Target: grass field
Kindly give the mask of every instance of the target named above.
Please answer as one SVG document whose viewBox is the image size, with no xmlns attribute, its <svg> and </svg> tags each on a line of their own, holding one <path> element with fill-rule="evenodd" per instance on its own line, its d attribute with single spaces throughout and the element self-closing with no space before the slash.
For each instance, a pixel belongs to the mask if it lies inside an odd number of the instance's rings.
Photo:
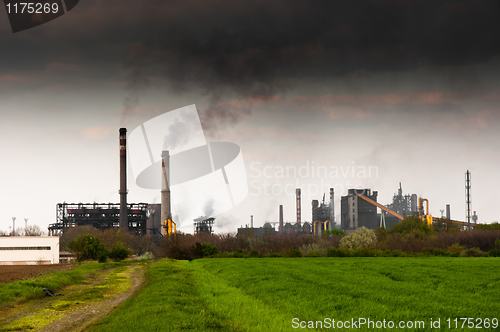
<svg viewBox="0 0 500 332">
<path fill-rule="evenodd" d="M 63 287 L 69 285 L 78 284 L 85 280 L 88 275 L 109 267 L 115 267 L 124 264 L 111 262 L 102 264 L 95 262 L 88 262 L 86 263 L 78 264 L 70 271 L 52 273 L 32 279 L 0 284 L 0 308 L 4 305 L 16 302 L 20 302 L 35 298 L 40 298 L 45 296 L 42 286 L 57 292 L 59 290 Z"/>
<path fill-rule="evenodd" d="M 500 258 L 449 258 L 433 257 L 428 258 L 275 258 L 253 259 L 206 259 L 190 261 L 162 260 L 151 266 L 147 271 L 148 282 L 140 293 L 126 301 L 110 315 L 93 327 L 92 331 L 172 331 L 179 330 L 202 331 L 289 331 L 304 330 L 299 326 L 314 326 L 321 330 L 318 320 L 323 323 L 323 330 L 327 330 L 332 321 L 339 328 L 339 321 L 356 321 L 359 331 L 375 330 L 359 323 L 361 318 L 376 323 L 385 320 L 388 328 L 390 320 L 396 325 L 401 322 L 415 327 L 405 329 L 415 331 L 454 330 L 461 327 L 463 322 L 460 318 L 474 318 L 463 325 L 471 324 L 484 330 L 499 330 L 493 325 L 500 317 Z M 439 318 L 441 329 L 431 328 L 431 318 L 435 325 Z"/>
<path fill-rule="evenodd" d="M 37 331 L 44 328 L 53 331 L 72 331 L 77 327 L 79 331 L 91 323 L 104 317 L 115 306 L 121 302 L 120 297 L 126 297 L 134 282 L 142 280 L 142 275 L 148 263 L 129 260 L 118 263 L 108 263 L 102 264 L 91 262 L 80 265 L 69 271 L 52 273 L 35 279 L 0 285 L 0 294 L 3 300 L 10 298 L 1 308 L 0 321 L 0 331 Z M 42 286 L 51 288 L 58 291 L 62 291 L 62 296 L 48 297 L 42 292 L 42 298 L 37 298 Z"/>
</svg>

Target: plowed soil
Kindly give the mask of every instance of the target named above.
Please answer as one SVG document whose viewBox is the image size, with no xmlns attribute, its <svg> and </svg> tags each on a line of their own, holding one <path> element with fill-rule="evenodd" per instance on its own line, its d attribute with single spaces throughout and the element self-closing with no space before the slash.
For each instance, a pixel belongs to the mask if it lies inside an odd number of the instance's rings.
<svg viewBox="0 0 500 332">
<path fill-rule="evenodd" d="M 7 283 L 18 280 L 23 280 L 39 276 L 48 273 L 72 269 L 74 267 L 70 264 L 51 264 L 49 265 L 0 265 L 0 283 Z"/>
</svg>

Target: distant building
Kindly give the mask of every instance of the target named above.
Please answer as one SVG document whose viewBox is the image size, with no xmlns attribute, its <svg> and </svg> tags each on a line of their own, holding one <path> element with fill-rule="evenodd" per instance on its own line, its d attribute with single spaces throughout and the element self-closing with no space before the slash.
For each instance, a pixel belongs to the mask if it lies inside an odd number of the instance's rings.
<svg viewBox="0 0 500 332">
<path fill-rule="evenodd" d="M 9 237 L 0 237 L 0 265 L 18 265 L 55 264 L 59 264 L 59 236 L 53 236 L 46 237 L 30 236 L 24 237 L 22 236 L 13 236 Z"/>
<path fill-rule="evenodd" d="M 357 194 L 361 194 L 377 202 L 378 193 L 377 191 L 371 192 L 371 189 L 348 189 L 348 196 L 341 196 L 341 229 L 345 231 L 356 229 L 363 226 L 369 229 L 373 229 L 379 226 L 380 222 L 377 217 L 377 207 L 370 203 L 360 198 Z"/>
<path fill-rule="evenodd" d="M 277 233 L 270 223 L 266 223 L 265 222 L 264 227 L 254 228 L 250 227 L 244 227 L 238 228 L 237 233 L 238 231 L 238 235 L 257 235 L 261 239 L 264 235 L 273 234 Z"/>
</svg>

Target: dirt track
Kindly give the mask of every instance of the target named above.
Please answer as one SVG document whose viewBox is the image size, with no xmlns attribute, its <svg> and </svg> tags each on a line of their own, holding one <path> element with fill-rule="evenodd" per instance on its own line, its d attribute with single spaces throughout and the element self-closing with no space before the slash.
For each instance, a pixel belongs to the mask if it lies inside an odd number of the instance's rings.
<svg viewBox="0 0 500 332">
<path fill-rule="evenodd" d="M 31 278 L 48 273 L 72 269 L 74 267 L 70 264 L 51 264 L 49 265 L 0 265 L 0 283 L 6 283 L 18 280 L 23 280 Z"/>
<path fill-rule="evenodd" d="M 0 331 L 48 331 L 52 332 L 63 331 L 80 331 L 84 330 L 107 315 L 122 302 L 137 292 L 145 279 L 145 266 L 133 262 L 125 266 L 106 268 L 90 275 L 82 284 L 70 285 L 61 290 L 63 296 L 47 297 L 35 299 L 5 308 L 0 316 Z"/>
</svg>

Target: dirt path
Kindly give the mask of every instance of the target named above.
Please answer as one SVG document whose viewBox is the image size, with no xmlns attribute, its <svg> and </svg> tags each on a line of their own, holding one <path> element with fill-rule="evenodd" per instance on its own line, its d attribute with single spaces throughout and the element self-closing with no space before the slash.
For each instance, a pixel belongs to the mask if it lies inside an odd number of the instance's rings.
<svg viewBox="0 0 500 332">
<path fill-rule="evenodd" d="M 52 297 L 30 301 L 13 307 L 3 312 L 0 319 L 0 331 L 83 331 L 91 324 L 103 318 L 122 302 L 137 292 L 145 278 L 145 266 L 134 263 L 122 267 L 106 269 L 92 276 L 86 283 L 79 285 L 72 285 L 61 290 L 62 296 Z"/>
</svg>

